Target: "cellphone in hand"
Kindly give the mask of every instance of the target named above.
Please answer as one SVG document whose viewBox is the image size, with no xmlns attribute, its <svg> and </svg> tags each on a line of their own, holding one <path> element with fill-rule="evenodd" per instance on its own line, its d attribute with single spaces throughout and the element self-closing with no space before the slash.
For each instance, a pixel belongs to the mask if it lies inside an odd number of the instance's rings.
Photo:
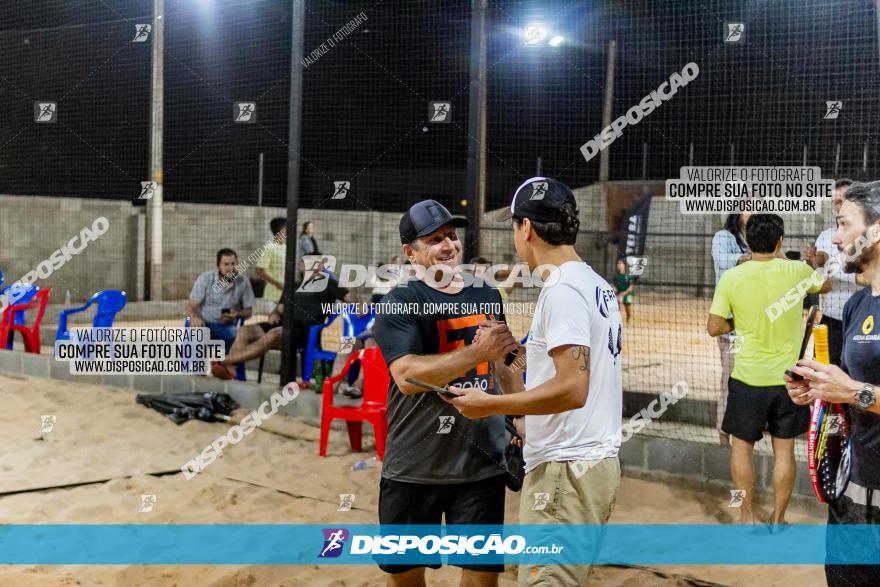
<svg viewBox="0 0 880 587">
<path fill-rule="evenodd" d="M 808 316 L 803 339 L 799 354 L 798 361 L 804 358 L 812 335 L 813 326 L 817 317 L 818 309 L 816 306 L 811 306 Z M 786 370 L 784 373 L 794 380 L 799 381 L 804 379 L 802 376 L 790 370 Z"/>
</svg>

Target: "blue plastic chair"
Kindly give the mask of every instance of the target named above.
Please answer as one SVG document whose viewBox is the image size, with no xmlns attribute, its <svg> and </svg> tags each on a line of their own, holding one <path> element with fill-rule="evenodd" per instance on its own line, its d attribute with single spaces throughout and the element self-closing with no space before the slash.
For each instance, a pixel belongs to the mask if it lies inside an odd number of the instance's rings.
<svg viewBox="0 0 880 587">
<path fill-rule="evenodd" d="M 125 307 L 128 295 L 123 291 L 113 290 L 104 290 L 94 294 L 84 306 L 62 310 L 59 315 L 59 322 L 56 340 L 70 340 L 70 334 L 68 326 L 68 316 L 75 313 L 79 313 L 84 311 L 94 304 L 98 306 L 92 324 L 92 328 L 112 328 L 116 314 Z"/>
<path fill-rule="evenodd" d="M 39 286 L 16 282 L 0 289 L 0 295 L 7 294 L 10 298 L 10 303 L 23 304 L 30 302 L 40 290 Z M 17 325 L 26 325 L 25 309 L 15 312 L 14 323 Z M 13 350 L 13 338 L 11 335 L 7 342 L 7 350 Z"/>
<path fill-rule="evenodd" d="M 334 362 L 337 356 L 336 352 L 320 349 L 320 335 L 322 330 L 331 324 L 340 314 L 331 314 L 323 324 L 312 326 L 309 331 L 308 341 L 304 356 L 303 375 L 303 381 L 309 381 L 312 373 L 314 362 L 320 360 Z M 343 312 L 343 336 L 358 336 L 373 326 L 376 317 L 375 310 L 371 311 L 363 316 L 347 312 Z"/>
<path fill-rule="evenodd" d="M 307 382 L 310 381 L 314 362 L 320 360 L 334 362 L 338 353 L 331 351 L 327 351 L 320 348 L 320 341 L 321 331 L 335 321 L 339 314 L 331 314 L 324 323 L 310 327 L 307 344 L 304 354 L 303 363 L 303 381 Z"/>
<path fill-rule="evenodd" d="M 347 312 L 343 314 L 343 336 L 357 336 L 361 334 L 372 327 L 375 322 L 376 316 L 375 310 L 372 305 L 370 312 L 361 317 L 356 314 L 352 314 Z"/>
</svg>

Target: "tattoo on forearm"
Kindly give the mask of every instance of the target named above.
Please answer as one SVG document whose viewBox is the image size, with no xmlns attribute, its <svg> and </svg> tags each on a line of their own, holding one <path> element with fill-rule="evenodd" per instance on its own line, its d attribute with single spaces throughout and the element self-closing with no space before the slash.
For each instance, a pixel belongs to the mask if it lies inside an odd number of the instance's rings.
<svg viewBox="0 0 880 587">
<path fill-rule="evenodd" d="M 589 372 L 590 368 L 590 348 L 583 346 L 572 347 L 572 356 L 577 361 L 581 361 L 582 363 L 579 367 L 579 371 L 585 371 Z"/>
</svg>

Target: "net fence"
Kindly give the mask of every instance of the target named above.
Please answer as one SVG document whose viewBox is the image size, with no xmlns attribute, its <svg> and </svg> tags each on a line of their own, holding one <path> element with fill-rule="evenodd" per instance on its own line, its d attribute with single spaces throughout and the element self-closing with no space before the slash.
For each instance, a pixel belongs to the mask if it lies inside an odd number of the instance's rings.
<svg viewBox="0 0 880 587">
<path fill-rule="evenodd" d="M 714 442 L 724 356 L 704 328 L 715 283 L 711 240 L 724 223 L 723 214 L 685 215 L 664 196 L 664 179 L 678 177 L 681 166 L 817 165 L 825 178 L 874 179 L 878 172 L 878 15 L 871 0 L 652 2 L 514 2 L 491 0 L 487 6 L 485 211 L 505 207 L 516 187 L 533 175 L 552 176 L 574 187 L 580 208 L 579 254 L 611 282 L 614 278 L 624 215 L 641 195 L 653 195 L 644 233 L 646 268 L 636 283 L 622 356 L 628 415 L 683 379 L 691 393 L 650 430 L 669 437 Z M 8 284 L 33 270 L 82 229 L 104 216 L 111 227 L 68 262 L 39 278 L 41 286 L 53 288 L 47 324 L 64 304 L 82 303 L 100 288 L 129 291 L 126 321 L 179 324 L 196 275 L 214 268 L 216 251 L 228 247 L 237 251 L 241 271 L 255 280 L 258 257 L 272 237 L 269 220 L 286 216 L 291 57 L 291 3 L 278 0 L 164 1 L 163 280 L 162 302 L 143 303 L 147 233 L 142 183 L 150 180 L 151 34 L 153 3 L 147 0 L 35 2 L 0 6 L 0 203 L 0 267 Z M 469 214 L 479 204 L 467 181 L 468 150 L 480 141 L 470 125 L 472 3 L 463 0 L 306 3 L 304 44 L 299 209 L 291 237 L 299 238 L 303 223 L 312 221 L 319 250 L 346 264 L 376 265 L 400 253 L 397 225 L 401 213 L 418 200 L 434 197 L 456 214 Z M 621 116 L 690 63 L 697 64 L 700 74 L 588 160 L 581 147 L 603 130 L 603 106 L 610 101 L 610 121 Z M 819 215 L 786 215 L 786 250 L 797 252 L 832 224 L 829 208 Z M 497 264 L 516 261 L 509 227 L 493 225 L 486 216 L 480 236 L 482 255 Z M 528 305 L 538 292 L 514 287 L 509 300 Z M 525 336 L 530 316 L 510 316 L 516 336 Z M 263 299 L 254 321 L 276 300 Z M 608 87 L 609 56 L 613 52 L 613 86 Z M 607 156 L 608 176 L 602 177 L 602 159 Z"/>
</svg>

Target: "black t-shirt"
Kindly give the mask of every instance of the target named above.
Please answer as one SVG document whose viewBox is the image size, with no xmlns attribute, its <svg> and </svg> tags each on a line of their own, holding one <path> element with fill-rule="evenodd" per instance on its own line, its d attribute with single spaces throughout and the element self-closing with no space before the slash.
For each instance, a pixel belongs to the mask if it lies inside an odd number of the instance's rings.
<svg viewBox="0 0 880 587">
<path fill-rule="evenodd" d="M 873 296 L 869 286 L 856 292 L 846 303 L 843 313 L 843 323 L 844 335 L 841 366 L 854 380 L 877 385 L 880 392 L 880 296 Z M 848 410 L 852 448 L 851 472 L 850 479 L 859 485 L 874 489 L 880 489 L 880 415 L 859 410 L 850 405 Z"/>
<path fill-rule="evenodd" d="M 348 292 L 346 288 L 340 287 L 336 279 L 323 274 L 324 278 L 309 281 L 303 288 L 302 282 L 297 282 L 294 286 L 294 296 L 293 303 L 285 303 L 284 310 L 292 312 L 295 326 L 301 328 L 307 328 L 314 325 L 322 324 L 330 313 L 328 309 L 337 301 L 343 301 Z"/>
<path fill-rule="evenodd" d="M 506 441 L 503 415 L 470 421 L 433 392 L 402 394 L 392 378 L 389 388 L 387 417 L 388 425 L 386 451 L 382 472 L 384 478 L 406 482 L 426 484 L 456 484 L 473 482 L 504 474 L 506 469 L 503 455 Z M 412 280 L 388 293 L 378 306 L 374 334 L 387 364 L 405 355 L 432 355 L 446 353 L 471 343 L 480 322 L 493 316 L 498 320 L 504 320 L 501 298 L 497 290 L 488 286 L 466 287 L 456 294 L 441 293 L 418 280 Z M 463 376 L 449 383 L 466 387 L 478 387 L 491 394 L 499 394 L 495 381 L 494 365 L 487 362 L 478 365 Z"/>
</svg>

